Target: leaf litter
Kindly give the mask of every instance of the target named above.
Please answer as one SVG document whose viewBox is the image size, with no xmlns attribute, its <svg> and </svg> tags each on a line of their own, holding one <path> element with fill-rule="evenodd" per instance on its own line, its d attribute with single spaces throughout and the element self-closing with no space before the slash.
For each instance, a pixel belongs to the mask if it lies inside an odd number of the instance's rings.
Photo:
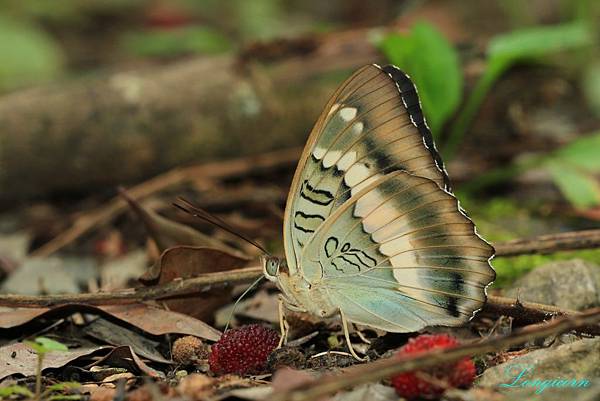
<svg viewBox="0 0 600 401">
<path fill-rule="evenodd" d="M 323 374 L 342 371 L 357 363 L 348 353 L 339 321 L 318 319 L 302 313 L 289 312 L 286 317 L 292 328 L 289 345 L 269 356 L 269 368 L 264 375 L 247 377 L 232 375 L 215 376 L 210 370 L 207 358 L 173 361 L 171 346 L 183 335 L 195 336 L 203 346 L 219 340 L 221 332 L 205 322 L 215 322 L 217 328 L 229 323 L 235 327 L 258 322 L 276 327 L 278 320 L 278 291 L 268 282 L 249 292 L 234 308 L 234 302 L 248 286 L 219 286 L 182 297 L 149 302 L 106 305 L 67 304 L 49 308 L 16 308 L 0 307 L 0 333 L 9 340 L 2 348 L 3 358 L 11 358 L 12 350 L 19 350 L 18 356 L 5 376 L 5 383 L 24 383 L 35 374 L 36 356 L 15 340 L 33 336 L 40 331 L 48 330 L 69 345 L 69 351 L 61 355 L 55 352 L 49 353 L 43 370 L 45 380 L 77 380 L 84 384 L 83 392 L 99 397 L 100 390 L 116 396 L 119 382 L 123 382 L 128 395 L 140 394 L 151 399 L 159 397 L 215 398 L 267 399 L 278 391 L 287 391 L 297 385 L 318 382 Z M 160 247 L 169 245 L 150 265 L 140 279 L 145 287 L 166 283 L 175 283 L 207 273 L 224 272 L 252 264 L 251 259 L 240 253 L 194 244 L 179 244 L 163 239 Z M 408 335 L 351 330 L 356 347 L 366 353 L 372 360 L 389 356 L 393 350 L 406 342 Z M 336 395 L 334 400 L 393 399 L 395 392 L 384 383 L 364 385 Z M 476 319 L 464 330 L 449 330 L 467 342 L 478 337 L 478 333 L 492 332 L 497 322 L 489 319 Z M 502 353 L 497 353 L 497 359 L 486 359 L 487 367 L 500 362 Z M 166 226 L 149 215 L 155 230 Z M 179 233 L 167 233 L 168 238 L 178 238 Z M 154 379 L 155 383 L 146 383 L 144 377 Z M 363 343 L 362 338 L 369 340 L 371 344 Z M 154 243 L 158 240 L 148 232 Z M 515 327 L 507 327 L 508 334 Z M 177 213 L 172 213 L 172 218 L 178 218 Z M 182 228 L 176 223 L 176 231 Z"/>
</svg>

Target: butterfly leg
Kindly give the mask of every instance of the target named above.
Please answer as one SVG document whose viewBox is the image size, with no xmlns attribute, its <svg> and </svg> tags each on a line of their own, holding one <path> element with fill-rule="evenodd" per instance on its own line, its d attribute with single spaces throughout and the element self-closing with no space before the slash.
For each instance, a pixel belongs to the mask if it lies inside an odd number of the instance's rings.
<svg viewBox="0 0 600 401">
<path fill-rule="evenodd" d="M 278 303 L 279 320 L 280 326 L 280 340 L 277 348 L 281 348 L 287 341 L 287 337 L 289 330 L 289 324 L 285 318 L 284 307 L 284 300 L 282 296 L 279 296 Z"/>
<path fill-rule="evenodd" d="M 356 333 L 361 340 L 365 343 L 367 344 L 371 344 L 371 341 L 365 337 L 364 333 L 359 329 L 355 326 L 356 332 Z"/>
<path fill-rule="evenodd" d="M 352 346 L 352 345 L 348 328 L 348 323 L 345 317 L 344 313 L 342 309 L 339 309 L 344 334 L 349 351 L 354 358 L 362 362 L 363 362 L 367 360 L 367 358 L 362 358 L 357 355 Z"/>
<path fill-rule="evenodd" d="M 287 338 L 289 333 L 290 327 L 288 322 L 285 316 L 285 309 L 295 312 L 305 313 L 308 311 L 305 309 L 297 306 L 289 302 L 284 296 L 280 294 L 278 298 L 278 310 L 281 336 L 278 348 L 280 348 L 287 343 Z"/>
</svg>

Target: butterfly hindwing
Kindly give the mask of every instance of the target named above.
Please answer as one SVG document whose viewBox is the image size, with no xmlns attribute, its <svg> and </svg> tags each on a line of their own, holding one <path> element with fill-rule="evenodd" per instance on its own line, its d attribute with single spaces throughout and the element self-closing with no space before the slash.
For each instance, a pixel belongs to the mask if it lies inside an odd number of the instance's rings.
<svg viewBox="0 0 600 401">
<path fill-rule="evenodd" d="M 339 305 L 349 320 L 391 331 L 414 331 L 426 325 L 456 325 L 469 319 L 485 302 L 485 288 L 496 276 L 489 264 L 494 249 L 476 234 L 473 223 L 462 213 L 454 196 L 442 190 L 431 180 L 400 171 L 396 171 L 384 175 L 354 195 L 321 226 L 303 250 L 302 262 L 308 279 L 317 279 L 327 290 L 333 304 Z"/>
<path fill-rule="evenodd" d="M 441 188 L 449 188 L 448 179 L 439 156 L 435 150 L 429 131 L 425 125 L 414 86 L 406 75 L 394 67 L 381 67 L 370 65 L 359 70 L 343 84 L 329 102 L 313 129 L 295 175 L 286 209 L 284 234 L 286 245 L 286 256 L 291 269 L 295 272 L 303 247 L 325 219 L 359 190 L 385 172 L 402 170 L 431 179 Z"/>
</svg>

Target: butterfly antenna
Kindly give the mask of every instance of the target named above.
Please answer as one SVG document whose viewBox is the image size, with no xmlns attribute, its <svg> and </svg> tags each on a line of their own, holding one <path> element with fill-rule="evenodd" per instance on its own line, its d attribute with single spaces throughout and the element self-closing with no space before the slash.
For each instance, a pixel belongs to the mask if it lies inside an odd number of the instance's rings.
<svg viewBox="0 0 600 401">
<path fill-rule="evenodd" d="M 174 202 L 173 205 L 181 210 L 185 211 L 185 212 L 201 219 L 222 229 L 254 246 L 265 254 L 270 256 L 270 253 L 262 246 L 233 228 L 227 223 L 221 219 L 205 210 L 200 208 L 183 198 L 179 197 L 178 202 Z"/>
<path fill-rule="evenodd" d="M 233 306 L 233 307 L 229 315 L 224 331 L 225 332 L 227 331 L 233 317 L 236 309 L 239 303 L 252 289 L 258 285 L 263 278 L 266 278 L 263 276 L 261 276 L 253 282 L 237 299 Z"/>
</svg>

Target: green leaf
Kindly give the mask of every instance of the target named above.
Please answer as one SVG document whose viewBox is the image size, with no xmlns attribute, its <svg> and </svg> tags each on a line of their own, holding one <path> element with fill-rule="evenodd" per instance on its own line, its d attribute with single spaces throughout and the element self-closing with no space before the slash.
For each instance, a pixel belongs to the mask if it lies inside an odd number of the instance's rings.
<svg viewBox="0 0 600 401">
<path fill-rule="evenodd" d="M 34 350 L 38 355 L 45 354 L 47 351 L 42 345 L 32 341 L 23 341 L 24 345 L 25 344 Z"/>
<path fill-rule="evenodd" d="M 228 38 L 222 35 L 217 31 L 207 27 L 186 27 L 181 29 L 149 31 L 131 33 L 125 36 L 123 43 L 126 49 L 133 53 L 143 56 L 175 56 L 185 54 L 197 53 L 206 54 L 214 54 L 224 52 L 231 49 L 232 45 Z"/>
<path fill-rule="evenodd" d="M 68 351 L 68 348 L 63 344 L 54 340 L 44 337 L 36 337 L 35 342 L 29 341 L 22 342 L 27 345 L 33 349 L 36 353 L 41 355 L 51 351 Z"/>
<path fill-rule="evenodd" d="M 33 25 L 29 25 L 5 16 L 0 16 L 0 89 L 10 89 L 28 84 L 46 81 L 55 77 L 61 72 L 63 61 L 62 53 L 56 42 L 47 33 Z"/>
<path fill-rule="evenodd" d="M 41 345 L 48 351 L 68 351 L 68 347 L 65 345 L 57 341 L 44 337 L 36 337 L 35 339 L 36 343 L 40 344 Z"/>
<path fill-rule="evenodd" d="M 600 182 L 592 176 L 588 175 L 574 167 L 558 161 L 552 161 L 545 164 L 552 176 L 554 181 L 564 195 L 576 208 L 585 209 L 600 205 Z"/>
<path fill-rule="evenodd" d="M 23 395 L 27 397 L 32 398 L 34 397 L 34 394 L 27 388 L 23 386 L 17 385 L 10 385 L 12 386 L 0 387 L 0 397 L 9 397 L 13 395 Z"/>
<path fill-rule="evenodd" d="M 414 25 L 409 35 L 390 34 L 379 43 L 379 47 L 390 62 L 396 65 L 410 75 L 416 85 L 426 118 L 434 136 L 439 136 L 444 123 L 453 115 L 461 100 L 462 95 L 463 79 L 458 56 L 454 48 L 435 27 L 427 23 L 422 22 Z"/>
<path fill-rule="evenodd" d="M 552 157 L 552 159 L 563 163 L 567 163 L 590 173 L 600 173 L 600 132 L 599 132 L 575 140 L 571 142 L 555 152 Z"/>
<path fill-rule="evenodd" d="M 523 60 L 537 60 L 548 55 L 554 54 L 562 51 L 585 47 L 593 45 L 593 35 L 587 24 L 577 20 L 577 22 L 550 26 L 541 26 L 528 28 L 517 30 L 497 36 L 491 40 L 488 46 L 488 55 L 490 60 L 489 64 L 500 63 L 510 65 Z"/>
<path fill-rule="evenodd" d="M 82 385 L 81 384 L 77 382 L 59 382 L 46 387 L 44 392 L 60 391 L 73 389 L 78 388 Z"/>
</svg>

